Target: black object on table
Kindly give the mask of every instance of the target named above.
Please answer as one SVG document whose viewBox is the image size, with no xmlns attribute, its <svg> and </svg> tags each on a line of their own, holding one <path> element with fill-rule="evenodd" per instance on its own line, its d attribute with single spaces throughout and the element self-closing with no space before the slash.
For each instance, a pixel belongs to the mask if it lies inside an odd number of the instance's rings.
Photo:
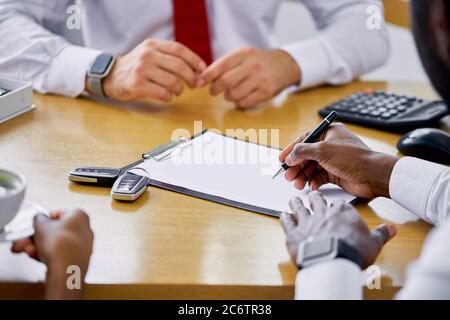
<svg viewBox="0 0 450 320">
<path fill-rule="evenodd" d="M 400 132 L 406 132 L 418 128 L 434 126 L 443 117 L 449 113 L 446 104 L 442 101 L 432 101 L 410 96 L 395 94 L 368 89 L 357 93 L 331 104 L 319 111 L 320 116 L 326 117 L 332 111 L 338 112 L 340 121 L 354 123 L 387 131 Z"/>
</svg>

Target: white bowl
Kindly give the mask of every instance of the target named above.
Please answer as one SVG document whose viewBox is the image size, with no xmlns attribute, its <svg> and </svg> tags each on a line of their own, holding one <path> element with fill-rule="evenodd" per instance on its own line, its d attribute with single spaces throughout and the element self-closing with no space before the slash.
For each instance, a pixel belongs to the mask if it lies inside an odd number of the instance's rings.
<svg viewBox="0 0 450 320">
<path fill-rule="evenodd" d="M 9 190 L 5 193 L 0 195 L 0 231 L 9 223 L 12 221 L 17 214 L 21 206 L 24 199 L 26 188 L 26 182 L 25 178 L 21 175 L 5 169 L 0 168 L 0 184 L 5 183 L 13 186 L 13 189 Z"/>
</svg>

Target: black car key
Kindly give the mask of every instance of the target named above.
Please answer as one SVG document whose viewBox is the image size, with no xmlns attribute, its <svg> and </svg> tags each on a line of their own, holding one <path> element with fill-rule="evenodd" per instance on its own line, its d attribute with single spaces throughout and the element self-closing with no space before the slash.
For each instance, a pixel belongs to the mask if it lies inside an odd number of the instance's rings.
<svg viewBox="0 0 450 320">
<path fill-rule="evenodd" d="M 125 167 L 118 169 L 119 168 L 96 167 L 81 167 L 71 170 L 68 176 L 69 180 L 73 182 L 94 186 L 105 187 L 111 188 L 114 184 L 117 179 L 124 173 L 143 162 L 143 160 L 141 159 Z"/>
<path fill-rule="evenodd" d="M 86 167 L 82 168 L 78 168 L 74 169 L 69 173 L 68 177 L 70 181 L 82 184 L 86 184 L 104 187 L 112 187 L 119 176 L 121 175 L 122 171 L 121 169 L 112 168 L 92 167 Z"/>
</svg>

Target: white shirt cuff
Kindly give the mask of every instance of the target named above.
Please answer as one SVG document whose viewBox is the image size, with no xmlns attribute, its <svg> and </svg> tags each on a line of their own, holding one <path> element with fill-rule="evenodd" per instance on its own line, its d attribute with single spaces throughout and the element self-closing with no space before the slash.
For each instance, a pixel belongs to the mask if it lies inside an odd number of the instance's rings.
<svg viewBox="0 0 450 320">
<path fill-rule="evenodd" d="M 362 273 L 359 267 L 354 263 L 346 259 L 336 259 L 331 261 L 318 264 L 301 270 L 297 273 L 295 296 L 295 300 L 353 300 L 362 299 L 363 295 L 362 282 Z"/>
<path fill-rule="evenodd" d="M 437 222 L 427 215 L 427 203 L 433 186 L 438 178 L 447 167 L 419 159 L 410 157 L 406 157 L 399 160 L 394 167 L 390 180 L 389 187 L 390 197 L 399 204 L 410 211 L 418 215 L 427 222 L 434 224 Z"/>
<path fill-rule="evenodd" d="M 330 73 L 330 62 L 322 41 L 319 36 L 318 37 L 305 40 L 300 42 L 287 45 L 281 48 L 283 50 L 290 54 L 300 67 L 301 71 L 301 82 L 297 89 L 304 89 L 316 86 L 324 83 L 328 80 Z"/>
<path fill-rule="evenodd" d="M 90 65 L 101 52 L 101 51 L 72 45 L 65 48 L 56 56 L 51 65 L 48 78 L 48 92 L 58 94 L 65 95 L 71 97 L 75 97 L 81 94 L 85 88 L 85 80 L 86 74 Z"/>
</svg>

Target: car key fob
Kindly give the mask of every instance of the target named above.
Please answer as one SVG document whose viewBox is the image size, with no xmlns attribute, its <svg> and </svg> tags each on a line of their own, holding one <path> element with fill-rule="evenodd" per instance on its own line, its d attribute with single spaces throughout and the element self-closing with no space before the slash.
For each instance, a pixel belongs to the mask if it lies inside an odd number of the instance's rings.
<svg viewBox="0 0 450 320">
<path fill-rule="evenodd" d="M 119 177 L 114 184 L 111 191 L 111 195 L 114 200 L 132 202 L 138 199 L 147 189 L 150 180 L 148 177 L 135 174 L 128 172 Z"/>
<path fill-rule="evenodd" d="M 70 181 L 78 183 L 104 187 L 112 187 L 117 179 L 121 176 L 122 170 L 114 168 L 90 167 L 82 167 L 80 168 L 76 168 L 70 171 L 68 177 Z"/>
</svg>

